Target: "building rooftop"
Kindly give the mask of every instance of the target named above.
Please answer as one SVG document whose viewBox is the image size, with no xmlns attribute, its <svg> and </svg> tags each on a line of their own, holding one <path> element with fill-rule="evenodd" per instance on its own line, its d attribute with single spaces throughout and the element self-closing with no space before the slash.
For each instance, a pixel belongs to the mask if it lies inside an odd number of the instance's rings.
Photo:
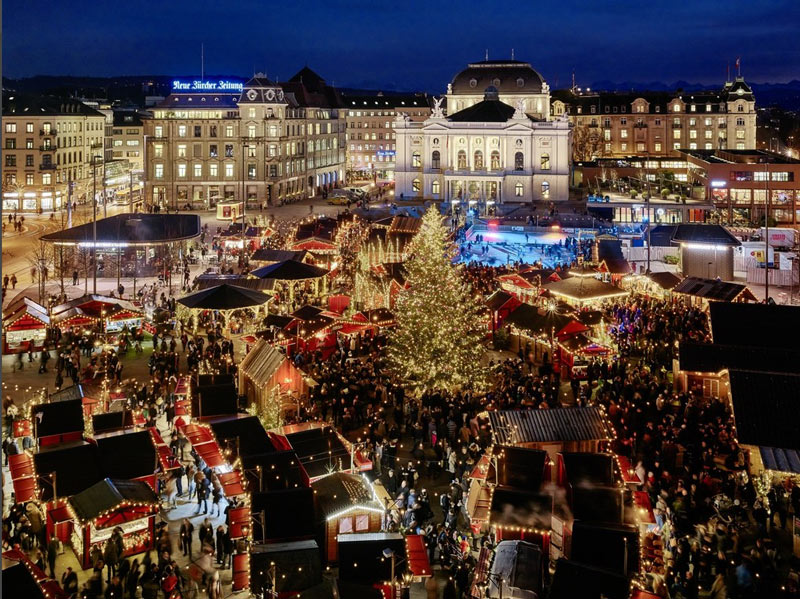
<svg viewBox="0 0 800 599">
<path fill-rule="evenodd" d="M 733 150 L 735 149 L 717 150 L 703 150 L 681 149 L 680 154 L 693 158 L 698 161 L 705 162 L 711 164 L 800 164 L 800 160 L 794 159 L 781 154 L 764 150 L 755 149 Z"/>
<path fill-rule="evenodd" d="M 541 93 L 545 84 L 542 76 L 527 62 L 510 59 L 508 60 L 488 60 L 471 63 L 454 77 L 450 85 L 452 94 L 472 94 L 479 93 L 491 84 L 503 93 L 518 93 L 537 94 Z"/>
<path fill-rule="evenodd" d="M 159 244 L 191 239 L 200 235 L 200 219 L 198 215 L 182 214 L 166 214 L 124 213 L 97 220 L 97 244 L 133 245 Z M 40 237 L 42 241 L 65 245 L 93 245 L 93 223 L 90 222 Z"/>
<path fill-rule="evenodd" d="M 105 118 L 105 115 L 84 103 L 78 100 L 69 98 L 61 98 L 53 96 L 11 93 L 5 92 L 3 96 L 2 117 L 8 117 L 19 116 L 23 117 L 42 116 L 96 116 Z"/>
</svg>

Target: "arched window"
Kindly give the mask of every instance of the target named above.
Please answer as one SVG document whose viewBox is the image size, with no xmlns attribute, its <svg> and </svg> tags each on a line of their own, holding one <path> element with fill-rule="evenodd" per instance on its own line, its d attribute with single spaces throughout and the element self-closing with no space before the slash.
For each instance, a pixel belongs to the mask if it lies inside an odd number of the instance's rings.
<svg viewBox="0 0 800 599">
<path fill-rule="evenodd" d="M 515 196 L 518 197 L 523 197 L 524 187 L 522 183 L 517 183 L 515 186 Z"/>
<path fill-rule="evenodd" d="M 484 166 L 483 157 L 483 153 L 479 150 L 474 151 L 474 170 L 483 170 Z"/>
<path fill-rule="evenodd" d="M 549 182 L 545 181 L 543 181 L 541 185 L 542 194 L 542 198 L 547 200 L 550 196 L 550 186 Z"/>
<path fill-rule="evenodd" d="M 419 179 L 414 179 L 412 182 L 412 191 L 418 194 L 421 190 L 421 183 Z"/>
<path fill-rule="evenodd" d="M 467 168 L 467 158 L 465 150 L 459 150 L 457 156 L 457 167 L 459 170 L 463 170 Z"/>
<path fill-rule="evenodd" d="M 436 195 L 440 194 L 441 186 L 440 181 L 436 180 L 434 180 L 431 185 L 431 193 L 435 195 Z"/>
<path fill-rule="evenodd" d="M 421 157 L 419 152 L 413 152 L 412 157 L 412 167 L 416 168 L 420 167 L 421 163 Z"/>
<path fill-rule="evenodd" d="M 545 153 L 541 155 L 540 163 L 541 169 L 542 170 L 550 170 L 550 159 L 549 154 Z"/>
<path fill-rule="evenodd" d="M 431 168 L 436 169 L 440 169 L 440 151 L 436 150 L 432 152 L 431 157 Z"/>
<path fill-rule="evenodd" d="M 500 170 L 500 155 L 499 151 L 495 150 L 491 152 L 490 159 L 490 170 Z"/>
<path fill-rule="evenodd" d="M 524 170 L 524 156 L 522 152 L 516 152 L 515 155 L 515 170 L 519 171 Z"/>
</svg>

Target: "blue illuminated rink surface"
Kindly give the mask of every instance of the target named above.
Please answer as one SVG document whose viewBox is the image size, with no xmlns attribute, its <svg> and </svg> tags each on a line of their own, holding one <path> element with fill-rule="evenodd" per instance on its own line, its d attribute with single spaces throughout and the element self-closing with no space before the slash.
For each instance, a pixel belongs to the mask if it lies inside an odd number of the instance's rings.
<svg viewBox="0 0 800 599">
<path fill-rule="evenodd" d="M 467 241 L 461 244 L 460 261 L 469 263 L 476 262 L 497 266 L 518 261 L 529 264 L 539 261 L 543 262 L 545 267 L 550 267 L 557 263 L 571 261 L 572 253 L 560 248 L 554 247 L 569 236 L 559 231 L 553 231 L 545 233 L 529 233 L 526 241 L 525 233 L 509 231 L 488 231 L 473 231 Z M 475 241 L 476 235 L 481 235 L 483 240 L 481 244 Z M 482 248 L 488 244 L 488 252 L 484 254 Z M 471 250 L 467 249 L 467 242 L 472 242 Z"/>
</svg>

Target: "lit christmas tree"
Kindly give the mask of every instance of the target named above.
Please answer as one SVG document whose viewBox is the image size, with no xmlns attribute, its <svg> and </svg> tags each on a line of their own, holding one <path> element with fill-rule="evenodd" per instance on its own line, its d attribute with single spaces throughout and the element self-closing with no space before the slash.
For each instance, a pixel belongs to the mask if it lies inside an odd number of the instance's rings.
<svg viewBox="0 0 800 599">
<path fill-rule="evenodd" d="M 454 252 L 438 211 L 432 207 L 424 215 L 421 228 L 410 247 L 410 256 L 405 263 L 409 288 L 398 295 L 394 310 L 397 327 L 391 335 L 388 355 L 395 372 L 411 387 L 418 391 L 434 388 L 450 389 L 471 385 L 482 385 L 483 371 L 480 362 L 483 352 L 483 330 L 476 300 L 452 263 Z"/>
</svg>

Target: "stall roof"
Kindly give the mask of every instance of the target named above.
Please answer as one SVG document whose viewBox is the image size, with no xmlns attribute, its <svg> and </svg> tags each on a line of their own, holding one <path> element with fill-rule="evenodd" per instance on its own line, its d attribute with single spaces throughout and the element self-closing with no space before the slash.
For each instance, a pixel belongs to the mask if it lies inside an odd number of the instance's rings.
<svg viewBox="0 0 800 599">
<path fill-rule="evenodd" d="M 288 441 L 302 463 L 310 478 L 314 479 L 327 474 L 338 469 L 339 461 L 344 467 L 349 467 L 350 461 L 350 452 L 334 428 L 328 426 L 310 427 L 300 431 L 285 434 Z"/>
<path fill-rule="evenodd" d="M 518 596 L 513 589 L 519 589 L 524 592 L 520 596 L 527 596 L 526 590 L 533 594 L 540 593 L 543 585 L 542 574 L 542 550 L 539 546 L 529 542 L 518 540 L 506 540 L 500 542 L 495 549 L 495 555 L 491 570 L 492 574 L 503 579 L 504 591 L 512 597 Z M 507 595 L 501 595 L 497 584 L 494 580 L 490 580 L 490 597 Z"/>
<path fill-rule="evenodd" d="M 92 294 L 87 294 L 53 307 L 51 311 L 53 322 L 57 324 L 75 316 L 86 316 L 90 318 L 100 318 L 105 310 L 105 317 L 111 317 L 115 312 L 124 311 L 141 314 L 142 310 L 130 301 L 114 297 Z"/>
<path fill-rule="evenodd" d="M 492 525 L 504 527 L 522 527 L 540 530 L 549 530 L 551 526 L 553 507 L 553 495 L 503 486 L 498 486 L 493 489 L 490 511 L 490 521 Z"/>
<path fill-rule="evenodd" d="M 506 446 L 501 449 L 496 459 L 496 466 L 490 464 L 485 478 L 490 481 L 496 476 L 497 484 L 515 488 L 534 491 L 539 489 L 544 481 L 544 469 L 549 459 L 546 451 L 521 447 Z"/>
<path fill-rule="evenodd" d="M 708 279 L 696 277 L 687 277 L 673 288 L 673 292 L 698 297 L 710 301 L 731 302 L 740 297 L 753 301 L 757 301 L 755 297 L 746 285 L 738 283 L 722 281 L 715 279 Z"/>
<path fill-rule="evenodd" d="M 322 568 L 319 548 L 315 540 L 301 540 L 290 542 L 281 542 L 266 544 L 251 544 L 249 559 L 250 563 L 251 585 L 252 589 L 261 588 L 262 583 L 268 580 L 271 564 L 275 564 L 279 573 L 286 574 L 286 578 L 278 577 L 278 592 L 283 593 L 298 593 L 297 597 L 306 598 L 306 590 L 322 582 Z"/>
<path fill-rule="evenodd" d="M 3 313 L 3 326 L 8 327 L 25 315 L 29 315 L 47 325 L 51 322 L 45 307 L 26 296 L 20 296 L 8 304 Z"/>
<path fill-rule="evenodd" d="M 505 320 L 505 324 L 511 324 L 521 329 L 534 333 L 545 333 L 548 335 L 552 332 L 557 335 L 573 321 L 570 317 L 553 312 L 542 312 L 537 308 L 529 304 L 523 303 L 516 308 Z"/>
<path fill-rule="evenodd" d="M 724 226 L 713 224 L 684 224 L 677 225 L 671 239 L 674 242 L 719 245 L 725 245 L 735 247 L 741 245 L 741 241 L 730 233 Z"/>
<path fill-rule="evenodd" d="M 260 248 L 253 253 L 250 257 L 250 261 L 275 263 L 290 260 L 302 262 L 306 259 L 309 253 L 303 250 L 282 250 L 266 248 Z"/>
<path fill-rule="evenodd" d="M 613 486 L 601 486 L 576 484 L 571 486 L 571 500 L 570 504 L 571 514 L 576 520 L 584 520 L 590 522 L 621 524 L 624 520 L 623 502 L 624 504 L 624 488 Z"/>
<path fill-rule="evenodd" d="M 628 295 L 628 291 L 622 289 L 611 284 L 603 282 L 591 277 L 571 277 L 560 281 L 549 282 L 544 285 L 546 289 L 554 295 L 580 301 L 587 301 L 595 299 L 599 300 L 614 297 L 619 297 Z"/>
<path fill-rule="evenodd" d="M 246 476 L 253 488 L 257 489 L 259 484 L 258 467 L 261 468 L 262 475 L 261 480 L 264 491 L 297 488 L 303 486 L 308 486 L 308 476 L 299 459 L 293 450 L 287 450 L 279 451 L 275 450 L 270 452 L 254 455 L 248 455 L 242 456 L 242 466 Z"/>
<path fill-rule="evenodd" d="M 582 599 L 628 599 L 629 593 L 629 582 L 625 577 L 612 572 L 574 561 L 570 561 L 562 558 L 557 561 L 555 570 L 550 589 L 549 599 L 574 599 L 578 597 Z"/>
<path fill-rule="evenodd" d="M 786 449 L 762 446 L 758 448 L 763 465 L 766 469 L 784 472 L 790 472 L 796 474 L 800 474 L 800 452 L 795 449 Z"/>
<path fill-rule="evenodd" d="M 132 411 L 128 410 L 121 410 L 108 412 L 92 414 L 92 425 L 93 429 L 96 434 L 104 433 L 112 431 L 121 430 L 134 425 L 134 415 Z"/>
<path fill-rule="evenodd" d="M 325 518 L 352 508 L 371 509 L 383 513 L 382 506 L 374 498 L 370 484 L 363 476 L 341 472 L 337 472 L 321 478 L 311 483 L 320 515 Z"/>
<path fill-rule="evenodd" d="M 635 526 L 619 524 L 600 524 L 592 522 L 575 521 L 572 527 L 571 559 L 621 575 L 627 571 L 631 575 L 639 571 L 639 531 Z M 602 551 L 597 550 L 602 547 Z"/>
<path fill-rule="evenodd" d="M 602 414 L 597 407 L 572 407 L 568 408 L 556 408 L 544 410 L 494 411 L 488 412 L 490 423 L 496 443 L 503 445 L 513 445 L 522 443 L 597 440 L 611 439 L 611 434 L 607 427 Z"/>
<path fill-rule="evenodd" d="M 95 436 L 95 442 L 98 448 L 98 456 L 101 470 L 105 476 L 114 479 L 131 479 L 154 475 L 156 468 L 157 453 L 149 430 L 127 432 L 114 432 Z"/>
<path fill-rule="evenodd" d="M 84 416 L 82 399 L 70 399 L 61 401 L 53 401 L 33 406 L 31 413 L 37 438 L 84 431 Z M 81 386 L 77 386 L 79 391 Z"/>
<path fill-rule="evenodd" d="M 263 454 L 275 451 L 274 447 L 262 425 L 258 417 L 241 415 L 236 417 L 216 419 L 208 422 L 220 446 L 227 446 L 225 442 L 231 442 L 231 448 L 235 447 L 238 439 L 239 455 L 243 456 Z M 228 461 L 234 461 L 235 455 Z"/>
<path fill-rule="evenodd" d="M 37 476 L 47 478 L 52 472 L 56 472 L 57 490 L 58 496 L 72 496 L 86 489 L 104 478 L 99 462 L 96 445 L 80 441 L 73 443 L 58 445 L 50 449 L 46 448 L 34 454 L 34 463 Z M 53 496 L 53 488 L 47 484 L 40 484 L 41 495 L 40 499 L 49 501 Z"/>
<path fill-rule="evenodd" d="M 730 392 L 738 442 L 742 444 L 800 450 L 800 435 L 798 435 L 797 422 L 800 411 L 800 404 L 797 400 L 797 391 L 800 387 L 800 375 L 740 370 L 730 370 Z"/>
<path fill-rule="evenodd" d="M 677 274 L 667 271 L 661 272 L 652 272 L 646 275 L 645 276 L 657 286 L 665 290 L 672 290 L 681 282 L 682 278 Z"/>
<path fill-rule="evenodd" d="M 287 280 L 307 280 L 320 278 L 328 274 L 327 270 L 321 267 L 294 260 L 285 260 L 276 263 L 261 267 L 252 271 L 250 274 L 255 277 L 264 279 Z"/>
<path fill-rule="evenodd" d="M 217 286 L 195 292 L 178 300 L 180 304 L 192 309 L 221 310 L 230 310 L 260 306 L 272 300 L 272 296 L 258 291 L 254 291 L 238 286 L 226 284 L 222 284 Z"/>
<path fill-rule="evenodd" d="M 197 280 L 197 286 L 198 290 L 204 290 L 224 284 L 235 286 L 254 291 L 274 291 L 277 282 L 273 279 L 260 279 L 254 278 L 244 275 L 200 275 Z"/>
<path fill-rule="evenodd" d="M 271 379 L 287 359 L 286 355 L 263 339 L 259 339 L 254 346 L 241 362 L 239 366 L 239 371 L 246 376 L 258 387 L 265 386 Z"/>
<path fill-rule="evenodd" d="M 375 309 L 367 310 L 362 313 L 367 317 L 367 320 L 371 323 L 376 323 L 380 325 L 394 323 L 394 316 L 392 312 L 385 308 L 377 308 Z"/>
<path fill-rule="evenodd" d="M 485 301 L 485 305 L 492 311 L 497 311 L 510 301 L 515 299 L 514 296 L 507 292 L 502 290 L 497 290 L 488 297 Z"/>
<path fill-rule="evenodd" d="M 275 314 L 269 314 L 266 319 L 265 326 L 271 327 L 275 327 L 279 329 L 284 329 L 295 319 L 291 316 L 286 316 Z"/>
<path fill-rule="evenodd" d="M 750 339 L 743 336 L 739 341 L 745 345 L 724 345 L 716 343 L 710 344 L 691 342 L 681 342 L 679 348 L 679 361 L 680 369 L 684 371 L 711 373 L 717 373 L 725 369 L 758 370 L 787 373 L 800 374 L 800 351 L 794 348 L 788 349 L 777 347 L 760 347 L 756 345 L 749 345 Z M 722 304 L 717 302 L 711 305 L 746 305 L 744 304 Z M 771 339 L 780 335 L 766 335 Z M 775 340 L 776 345 L 780 345 L 781 341 Z"/>
<path fill-rule="evenodd" d="M 771 348 L 785 350 L 797 350 L 797 340 L 800 336 L 800 307 L 783 305 L 735 303 L 714 303 L 709 306 L 712 335 L 715 344 L 743 345 L 761 348 Z M 774 334 L 776 326 L 781 334 Z"/>
<path fill-rule="evenodd" d="M 395 216 L 389 226 L 389 234 L 395 234 L 399 233 L 406 234 L 417 234 L 422 226 L 422 219 L 413 217 L 399 216 Z"/>
<path fill-rule="evenodd" d="M 617 480 L 615 473 L 615 458 L 613 454 L 601 453 L 571 452 L 559 453 L 564 464 L 566 480 L 573 485 L 581 485 L 586 484 L 610 486 L 616 484 Z"/>
<path fill-rule="evenodd" d="M 147 245 L 168 243 L 195 238 L 200 235 L 200 216 L 190 214 L 172 214 L 124 213 L 97 220 L 96 225 L 98 243 L 121 245 Z M 94 238 L 92 222 L 42 236 L 42 241 L 66 245 L 92 245 Z"/>
<path fill-rule="evenodd" d="M 83 522 L 89 521 L 104 513 L 126 504 L 146 504 L 154 507 L 158 506 L 158 498 L 150 486 L 143 481 L 115 480 L 105 478 L 81 492 L 70 497 L 69 501 L 73 508 L 77 517 Z"/>
<path fill-rule="evenodd" d="M 310 305 L 306 305 L 294 311 L 291 315 L 294 318 L 303 321 L 307 321 L 312 319 L 316 317 L 321 314 L 324 310 L 319 307 Z"/>
<path fill-rule="evenodd" d="M 251 499 L 251 510 L 254 515 L 264 511 L 266 518 L 266 540 L 283 540 L 313 537 L 315 530 L 313 501 L 313 490 L 309 487 L 300 487 L 292 489 L 283 489 L 260 493 L 253 493 Z M 257 519 L 253 519 L 253 539 L 261 539 L 262 529 L 261 525 Z"/>
</svg>

